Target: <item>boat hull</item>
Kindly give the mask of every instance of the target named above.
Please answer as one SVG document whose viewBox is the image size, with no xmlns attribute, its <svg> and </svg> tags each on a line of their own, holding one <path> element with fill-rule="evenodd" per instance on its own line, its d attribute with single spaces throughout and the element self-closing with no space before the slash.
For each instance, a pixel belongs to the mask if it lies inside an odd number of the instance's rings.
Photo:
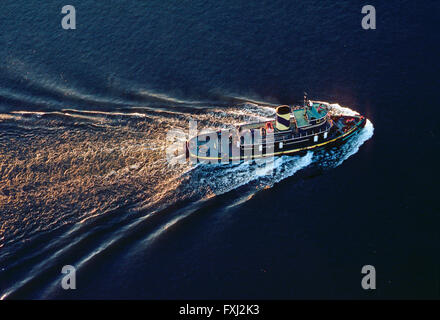
<svg viewBox="0 0 440 320">
<path fill-rule="evenodd" d="M 185 145 L 187 158 L 194 163 L 230 163 L 255 160 L 268 157 L 287 156 L 294 156 L 304 154 L 311 150 L 316 150 L 338 146 L 345 143 L 348 140 L 359 133 L 365 126 L 366 122 L 366 118 L 362 116 L 331 116 L 332 125 L 329 130 L 324 131 L 301 138 L 297 137 L 293 139 L 276 139 L 267 143 L 263 142 L 258 144 L 247 145 L 243 145 L 236 141 L 229 141 L 226 145 L 223 141 L 223 152 L 221 147 L 222 143 L 221 132 L 217 132 L 214 136 L 205 134 L 199 135 L 187 141 Z M 210 140 L 214 141 L 206 151 L 206 146 Z"/>
</svg>

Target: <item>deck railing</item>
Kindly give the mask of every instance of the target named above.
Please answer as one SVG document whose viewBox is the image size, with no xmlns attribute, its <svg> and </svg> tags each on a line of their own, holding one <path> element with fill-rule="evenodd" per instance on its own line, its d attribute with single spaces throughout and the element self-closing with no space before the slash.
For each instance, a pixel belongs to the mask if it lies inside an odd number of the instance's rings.
<svg viewBox="0 0 440 320">
<path fill-rule="evenodd" d="M 322 133 L 327 132 L 332 128 L 332 124 L 327 121 L 325 124 L 311 129 L 298 129 L 298 133 L 289 131 L 288 133 L 282 132 L 274 132 L 273 138 L 275 139 L 267 140 L 264 136 L 256 135 L 261 139 L 255 140 L 253 144 L 242 144 L 243 147 L 256 146 L 268 143 L 271 143 L 275 141 L 279 142 L 284 141 L 282 142 L 295 141 L 293 140 L 308 138 Z"/>
</svg>

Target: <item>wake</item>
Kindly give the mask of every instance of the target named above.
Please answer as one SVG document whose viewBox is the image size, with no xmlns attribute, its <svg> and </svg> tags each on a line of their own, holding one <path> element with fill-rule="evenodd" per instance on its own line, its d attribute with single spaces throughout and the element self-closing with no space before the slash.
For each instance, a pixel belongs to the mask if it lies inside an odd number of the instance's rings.
<svg viewBox="0 0 440 320">
<path fill-rule="evenodd" d="M 19 111 L 0 115 L 0 205 L 2 213 L 0 217 L 0 268 L 0 278 L 14 273 L 13 269 L 29 265 L 34 260 L 40 261 L 24 277 L 16 275 L 8 278 L 18 278 L 8 289 L 0 291 L 0 297 L 5 298 L 40 277 L 44 278 L 44 272 L 57 263 L 60 257 L 67 256 L 79 246 L 87 249 L 84 256 L 77 261 L 77 266 L 82 266 L 133 234 L 141 226 L 147 225 L 149 232 L 145 243 L 148 245 L 207 201 L 218 196 L 244 187 L 244 194 L 251 195 L 270 187 L 309 166 L 314 165 L 330 168 L 340 165 L 359 150 L 362 144 L 373 136 L 374 126 L 369 120 L 363 130 L 340 148 L 308 153 L 303 156 L 275 158 L 271 164 L 246 162 L 238 164 L 194 165 L 188 163 L 171 165 L 166 160 L 166 131 L 173 129 L 187 130 L 189 118 L 196 120 L 201 127 L 211 130 L 230 128 L 241 122 L 263 121 L 274 116 L 275 109 L 253 103 L 245 103 L 237 106 L 219 107 L 210 105 L 197 110 L 136 108 L 137 110 L 97 111 L 68 108 L 62 110 L 45 112 Z M 91 229 L 100 227 L 106 232 L 98 248 L 85 244 L 94 238 Z M 40 244 L 39 237 L 55 232 L 63 227 L 69 227 L 66 232 L 46 244 Z M 152 223 L 153 217 L 177 205 L 175 212 Z M 333 104 L 334 113 L 351 114 L 356 111 Z"/>
</svg>

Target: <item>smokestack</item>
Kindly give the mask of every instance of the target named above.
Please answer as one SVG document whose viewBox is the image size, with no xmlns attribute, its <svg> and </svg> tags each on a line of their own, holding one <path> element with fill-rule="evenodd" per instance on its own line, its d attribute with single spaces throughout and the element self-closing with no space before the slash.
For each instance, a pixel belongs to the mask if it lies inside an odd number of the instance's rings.
<svg viewBox="0 0 440 320">
<path fill-rule="evenodd" d="M 279 106 L 276 110 L 276 128 L 280 131 L 285 131 L 290 129 L 290 114 L 291 110 L 289 106 L 285 105 L 281 105 L 283 106 Z"/>
</svg>

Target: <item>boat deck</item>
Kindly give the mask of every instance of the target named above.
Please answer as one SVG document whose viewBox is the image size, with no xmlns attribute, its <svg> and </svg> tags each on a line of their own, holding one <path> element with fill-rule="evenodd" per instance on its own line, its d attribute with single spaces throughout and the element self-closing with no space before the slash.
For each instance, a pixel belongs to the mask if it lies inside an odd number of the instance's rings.
<svg viewBox="0 0 440 320">
<path fill-rule="evenodd" d="M 313 103 L 313 104 L 309 109 L 309 107 L 305 109 L 303 108 L 293 110 L 293 113 L 297 123 L 298 127 L 305 127 L 309 125 L 310 125 L 310 120 L 319 119 L 324 117 L 327 113 L 326 109 L 322 108 L 323 109 L 319 109 L 321 105 L 321 104 L 317 103 Z"/>
<path fill-rule="evenodd" d="M 313 106 L 307 111 L 309 119 L 317 118 L 315 119 L 321 118 L 326 115 L 327 112 L 323 109 L 320 109 L 320 111 L 318 111 L 318 108 L 322 105 L 318 103 L 313 103 Z"/>
<path fill-rule="evenodd" d="M 309 123 L 305 116 L 305 110 L 303 109 L 297 109 L 299 110 L 294 110 L 293 113 L 297 123 L 298 127 L 302 127 L 310 125 L 309 124 Z"/>
<path fill-rule="evenodd" d="M 292 110 L 293 115 L 291 119 L 292 128 L 294 128 L 294 122 L 296 119 L 296 124 L 298 128 L 304 128 L 309 126 L 315 124 L 314 119 L 321 119 L 325 117 L 328 112 L 326 108 L 319 108 L 325 106 L 319 103 L 313 103 L 312 107 L 306 107 L 308 108 L 301 107 L 297 107 Z M 264 127 L 268 121 L 264 121 L 266 122 L 253 123 L 241 125 L 239 127 L 240 131 L 248 129 L 258 129 Z M 275 120 L 271 120 L 273 125 L 275 128 Z"/>
</svg>

